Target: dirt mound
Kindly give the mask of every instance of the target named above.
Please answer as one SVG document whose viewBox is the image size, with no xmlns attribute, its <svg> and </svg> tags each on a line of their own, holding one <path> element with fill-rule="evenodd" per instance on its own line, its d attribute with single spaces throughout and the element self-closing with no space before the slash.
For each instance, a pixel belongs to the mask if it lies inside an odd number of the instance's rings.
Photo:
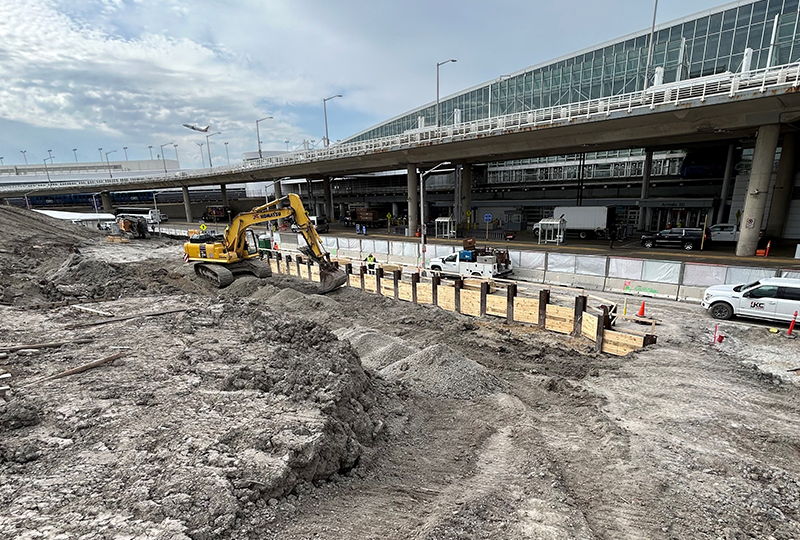
<svg viewBox="0 0 800 540">
<path fill-rule="evenodd" d="M 378 331 L 360 326 L 350 328 L 341 328 L 334 332 L 339 338 L 349 341 L 358 353 L 364 366 L 371 369 L 380 369 L 409 356 L 417 350 L 399 339 Z"/>
<path fill-rule="evenodd" d="M 380 370 L 380 374 L 387 379 L 405 381 L 418 391 L 429 396 L 467 399 L 500 391 L 506 386 L 503 382 L 478 363 L 442 344 L 438 344 L 427 348 Z"/>
<path fill-rule="evenodd" d="M 83 244 L 102 237 L 103 233 L 97 230 L 73 224 L 67 221 L 53 218 L 27 209 L 9 206 L 0 206 L 0 228 L 4 233 L 3 243 L 35 243 L 45 245 Z"/>
</svg>

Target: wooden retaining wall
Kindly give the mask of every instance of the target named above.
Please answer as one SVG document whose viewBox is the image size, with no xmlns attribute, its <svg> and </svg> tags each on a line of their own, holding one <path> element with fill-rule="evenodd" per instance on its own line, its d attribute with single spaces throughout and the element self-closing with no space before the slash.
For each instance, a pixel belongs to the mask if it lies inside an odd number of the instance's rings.
<svg viewBox="0 0 800 540">
<path fill-rule="evenodd" d="M 611 329 L 608 307 L 592 308 L 596 313 L 587 311 L 587 297 L 580 293 L 574 297 L 574 305 L 560 305 L 550 301 L 550 290 L 541 290 L 538 298 L 517 296 L 516 284 L 508 284 L 507 288 L 490 292 L 488 282 L 480 283 L 472 279 L 467 283 L 460 279 L 442 282 L 438 275 L 424 282 L 418 272 L 410 274 L 410 280 L 403 281 L 401 271 L 394 268 L 388 273 L 379 267 L 374 274 L 368 274 L 365 266 L 354 267 L 349 263 L 344 267 L 348 275 L 347 285 L 374 294 L 409 302 L 436 305 L 445 310 L 475 317 L 496 317 L 512 322 L 536 325 L 545 330 L 587 339 L 595 344 L 595 350 L 610 354 L 622 356 L 658 341 L 654 332 L 644 333 Z M 319 282 L 319 268 L 300 256 L 293 257 L 289 255 L 283 257 L 279 254 L 268 260 L 272 271 Z"/>
</svg>

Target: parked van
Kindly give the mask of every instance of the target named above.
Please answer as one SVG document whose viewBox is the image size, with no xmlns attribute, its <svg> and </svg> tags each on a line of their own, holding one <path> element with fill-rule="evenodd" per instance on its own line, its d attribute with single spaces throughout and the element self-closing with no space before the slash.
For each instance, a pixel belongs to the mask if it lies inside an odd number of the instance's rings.
<svg viewBox="0 0 800 540">
<path fill-rule="evenodd" d="M 767 278 L 749 284 L 712 286 L 706 289 L 701 305 L 708 310 L 714 318 L 726 320 L 736 315 L 764 320 L 772 320 L 790 322 L 796 312 L 800 310 L 800 279 L 780 278 Z"/>
</svg>

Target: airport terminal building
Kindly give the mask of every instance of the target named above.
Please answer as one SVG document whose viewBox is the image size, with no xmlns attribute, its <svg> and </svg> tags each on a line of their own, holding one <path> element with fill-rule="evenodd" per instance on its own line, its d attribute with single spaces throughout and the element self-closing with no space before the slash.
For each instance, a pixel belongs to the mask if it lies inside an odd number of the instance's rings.
<svg viewBox="0 0 800 540">
<path fill-rule="evenodd" d="M 457 163 L 444 173 L 431 175 L 426 182 L 430 216 L 455 215 L 491 213 L 505 220 L 511 228 L 528 226 L 561 205 L 614 205 L 621 221 L 651 230 L 661 229 L 669 222 L 701 226 L 707 214 L 710 222 L 735 222 L 743 206 L 756 133 L 751 137 L 685 147 L 631 148 L 567 155 L 554 155 L 487 163 Z M 742 72 L 800 61 L 798 0 L 742 0 L 655 26 L 651 63 L 648 71 L 651 28 L 512 73 L 440 99 L 438 124 L 446 127 L 499 116 L 639 91 L 651 86 L 730 72 Z M 367 204 L 403 214 L 406 184 L 404 171 L 395 174 L 363 175 L 343 178 L 333 182 L 334 200 L 338 209 L 355 204 Z M 354 142 L 422 130 L 437 125 L 435 101 L 364 130 L 342 142 Z M 800 189 L 794 189 L 784 229 L 775 235 L 800 239 Z M 471 198 L 468 209 L 453 203 L 466 167 L 471 178 Z M 784 147 L 794 144 L 794 136 L 783 136 L 775 157 L 775 173 Z M 643 191 L 644 166 L 651 161 L 650 185 Z M 764 222 L 766 227 L 772 200 L 769 194 Z"/>
</svg>

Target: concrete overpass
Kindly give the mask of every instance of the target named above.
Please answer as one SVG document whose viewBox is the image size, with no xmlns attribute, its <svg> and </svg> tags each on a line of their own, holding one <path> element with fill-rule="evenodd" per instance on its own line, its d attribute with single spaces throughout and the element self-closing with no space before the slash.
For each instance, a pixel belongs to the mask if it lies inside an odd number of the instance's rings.
<svg viewBox="0 0 800 540">
<path fill-rule="evenodd" d="M 274 156 L 237 166 L 151 176 L 113 179 L 105 178 L 47 185 L 35 184 L 0 187 L 0 196 L 7 197 L 34 193 L 48 194 L 182 187 L 188 204 L 188 186 L 237 183 L 295 177 L 327 178 L 331 176 L 408 168 L 409 225 L 413 231 L 418 223 L 418 171 L 445 161 L 467 164 L 490 161 L 635 147 L 648 149 L 757 136 L 756 148 L 737 255 L 752 255 L 755 251 L 764 210 L 775 153 L 782 130 L 800 119 L 800 63 L 734 74 L 728 73 L 651 87 L 647 91 L 624 94 L 453 125 L 415 130 L 396 136 L 331 146 L 327 148 Z M 472 181 L 467 173 L 460 191 L 469 193 Z M 641 198 L 646 200 L 649 175 L 646 171 Z M 330 184 L 326 181 L 326 206 L 331 209 Z"/>
</svg>

